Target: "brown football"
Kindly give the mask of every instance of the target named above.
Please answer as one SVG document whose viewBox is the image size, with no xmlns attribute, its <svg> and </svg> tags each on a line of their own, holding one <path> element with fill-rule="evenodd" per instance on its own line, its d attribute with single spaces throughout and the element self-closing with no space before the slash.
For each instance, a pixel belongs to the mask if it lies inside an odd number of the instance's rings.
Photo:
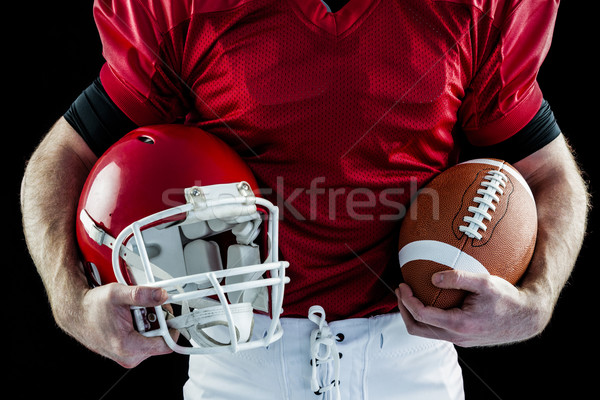
<svg viewBox="0 0 600 400">
<path fill-rule="evenodd" d="M 514 167 L 504 161 L 495 159 L 474 159 L 456 165 L 442 172 L 423 188 L 419 192 L 411 204 L 401 226 L 399 240 L 399 260 L 403 279 L 411 288 L 415 296 L 426 305 L 444 308 L 460 307 L 467 293 L 461 290 L 437 288 L 431 281 L 432 274 L 439 271 L 454 269 L 496 275 L 515 285 L 528 267 L 535 246 L 537 230 L 537 216 L 534 198 L 526 181 Z"/>
</svg>

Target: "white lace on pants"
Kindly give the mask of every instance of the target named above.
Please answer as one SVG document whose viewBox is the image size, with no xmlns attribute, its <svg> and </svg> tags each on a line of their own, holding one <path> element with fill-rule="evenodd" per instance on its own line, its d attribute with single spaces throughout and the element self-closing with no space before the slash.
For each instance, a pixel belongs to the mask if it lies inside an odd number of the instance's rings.
<svg viewBox="0 0 600 400">
<path fill-rule="evenodd" d="M 340 360 L 336 345 L 338 338 L 333 335 L 326 321 L 325 311 L 319 306 L 312 306 L 309 310 L 308 319 L 316 324 L 318 328 L 312 331 L 310 337 L 310 346 L 312 373 L 311 376 L 311 389 L 316 395 L 323 394 L 325 400 L 341 400 L 339 388 L 339 376 Z M 332 369 L 332 380 L 328 379 L 329 369 Z"/>
</svg>

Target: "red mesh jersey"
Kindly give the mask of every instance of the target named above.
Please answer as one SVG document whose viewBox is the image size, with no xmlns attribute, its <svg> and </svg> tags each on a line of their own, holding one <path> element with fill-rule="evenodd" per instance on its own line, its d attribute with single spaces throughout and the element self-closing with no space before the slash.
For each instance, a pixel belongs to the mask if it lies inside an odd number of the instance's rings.
<svg viewBox="0 0 600 400">
<path fill-rule="evenodd" d="M 352 0 L 336 14 L 328 13 L 319 0 L 117 0 L 96 2 L 94 13 L 107 60 L 100 77 L 110 97 L 133 121 L 141 125 L 182 120 L 218 135 L 242 155 L 256 176 L 263 194 L 281 207 L 280 244 L 283 258 L 291 263 L 284 307 L 286 316 L 305 316 L 310 305 L 321 304 L 331 319 L 367 316 L 391 311 L 397 305 L 393 290 L 401 280 L 397 262 L 397 229 L 411 195 L 436 174 L 457 161 L 459 134 L 477 145 L 491 145 L 510 137 L 529 122 L 541 105 L 542 95 L 536 83 L 536 74 L 548 50 L 559 1 L 533 0 Z"/>
</svg>

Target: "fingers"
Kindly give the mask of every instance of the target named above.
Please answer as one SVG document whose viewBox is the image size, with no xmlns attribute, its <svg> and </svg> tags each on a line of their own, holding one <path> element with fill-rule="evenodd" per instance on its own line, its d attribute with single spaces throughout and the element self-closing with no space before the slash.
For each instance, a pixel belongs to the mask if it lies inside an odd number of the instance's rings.
<svg viewBox="0 0 600 400">
<path fill-rule="evenodd" d="M 444 310 L 433 307 L 426 306 L 413 296 L 409 287 L 402 283 L 396 292 L 399 298 L 398 305 L 400 313 L 404 321 L 409 334 L 426 338 L 451 342 L 459 346 L 467 347 L 472 345 L 464 335 L 463 332 L 468 331 L 469 327 L 463 311 L 459 309 Z"/>
<path fill-rule="evenodd" d="M 467 347 L 492 343 L 502 343 L 515 336 L 511 331 L 511 325 L 505 322 L 514 319 L 514 311 L 518 306 L 521 297 L 517 288 L 501 278 L 484 274 L 477 274 L 461 271 L 445 271 L 434 274 L 431 281 L 435 286 L 445 289 L 461 289 L 470 292 L 465 299 L 461 308 L 441 309 L 424 305 L 420 300 L 416 298 L 408 285 L 400 284 L 396 292 L 398 299 L 398 307 L 407 329 L 410 334 L 434 339 L 446 340 L 463 347 Z"/>
<path fill-rule="evenodd" d="M 483 274 L 478 274 L 470 272 L 457 270 L 446 270 L 448 271 L 443 271 L 433 274 L 431 280 L 434 285 L 440 288 L 447 289 L 460 289 L 475 293 L 481 293 L 487 286 L 489 275 Z"/>
<path fill-rule="evenodd" d="M 133 368 L 149 357 L 157 355 L 167 354 L 173 351 L 167 344 L 162 336 L 146 337 L 135 330 L 130 311 L 130 306 L 145 307 L 154 307 L 162 305 L 169 297 L 165 289 L 139 286 L 130 286 L 119 284 L 109 284 L 93 290 L 104 290 L 106 296 L 98 295 L 101 303 L 103 298 L 108 300 L 106 312 L 102 313 L 105 317 L 94 324 L 101 328 L 103 333 L 102 337 L 105 341 L 102 346 L 97 339 L 98 347 L 98 352 L 107 356 L 125 368 Z"/>
<path fill-rule="evenodd" d="M 115 285 L 112 295 L 112 299 L 115 304 L 119 304 L 131 306 L 150 307 L 158 306 L 164 303 L 168 298 L 168 294 L 164 289 L 140 286 Z"/>
<path fill-rule="evenodd" d="M 434 307 L 426 306 L 412 294 L 412 290 L 405 284 L 401 284 L 396 292 L 398 299 L 399 310 L 409 330 L 409 333 L 433 338 L 440 339 L 441 334 L 432 328 L 440 327 L 446 329 L 450 328 L 453 324 L 455 320 L 455 314 L 460 311 L 459 309 L 445 310 Z M 409 328 L 409 324 L 412 331 Z"/>
</svg>

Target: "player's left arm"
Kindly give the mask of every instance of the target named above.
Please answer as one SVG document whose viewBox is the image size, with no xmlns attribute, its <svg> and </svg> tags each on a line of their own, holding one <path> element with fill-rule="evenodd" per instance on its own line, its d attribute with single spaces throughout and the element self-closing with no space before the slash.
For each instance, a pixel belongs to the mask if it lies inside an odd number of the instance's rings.
<svg viewBox="0 0 600 400">
<path fill-rule="evenodd" d="M 500 344 L 525 340 L 541 333 L 550 320 L 560 293 L 568 279 L 577 259 L 585 234 L 589 200 L 586 184 L 569 146 L 562 134 L 546 146 L 514 164 L 528 182 L 535 197 L 538 216 L 538 234 L 536 248 L 530 265 L 521 282 L 516 287 L 499 277 L 479 275 L 456 270 L 441 272 L 433 275 L 432 280 L 437 287 L 463 289 L 470 292 L 462 308 L 446 310 L 425 306 L 413 296 L 410 288 L 402 283 L 397 291 L 399 308 L 410 334 L 449 341 L 464 347 Z"/>
</svg>

